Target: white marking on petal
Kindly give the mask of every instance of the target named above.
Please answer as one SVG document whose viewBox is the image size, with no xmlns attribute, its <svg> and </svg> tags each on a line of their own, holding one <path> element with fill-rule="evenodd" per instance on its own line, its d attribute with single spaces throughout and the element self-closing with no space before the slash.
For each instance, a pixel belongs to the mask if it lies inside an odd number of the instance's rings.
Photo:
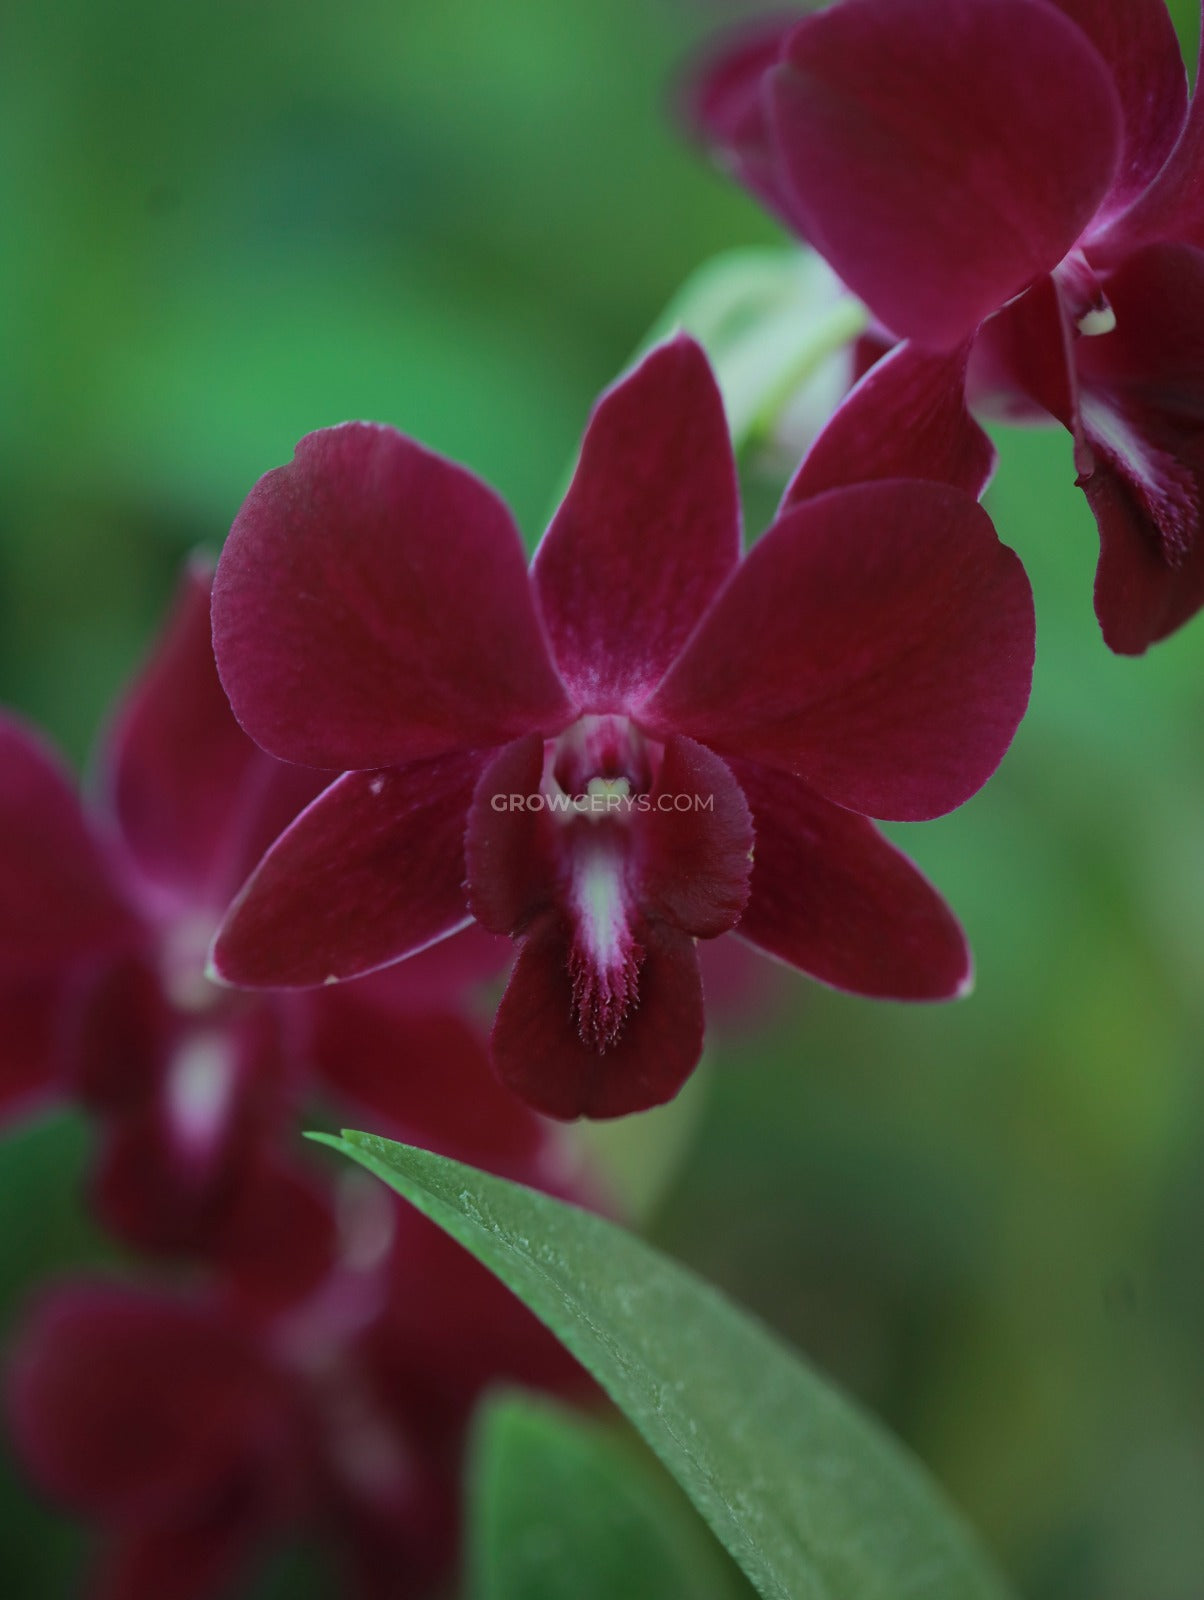
<svg viewBox="0 0 1204 1600">
<path fill-rule="evenodd" d="M 626 903 L 620 862 L 610 853 L 599 852 L 580 866 L 574 878 L 574 904 L 577 915 L 577 925 L 589 955 L 600 970 L 607 971 L 621 962 L 624 942 L 628 936 Z"/>
<path fill-rule="evenodd" d="M 1119 412 L 1106 404 L 1100 397 L 1085 390 L 1080 399 L 1080 414 L 1082 423 L 1094 442 L 1100 444 L 1110 456 L 1125 463 L 1131 476 L 1138 479 L 1151 490 L 1157 490 L 1157 479 L 1147 458 L 1145 443 Z"/>
<path fill-rule="evenodd" d="M 1084 390 L 1080 398 L 1080 419 L 1090 443 L 1099 449 L 1137 495 L 1156 525 L 1164 558 L 1173 568 L 1181 565 L 1191 545 L 1199 509 L 1192 475 L 1183 463 L 1151 443 L 1130 423 L 1121 410 L 1099 394 Z"/>
<path fill-rule="evenodd" d="M 638 1002 L 638 976 L 644 953 L 634 938 L 630 924 L 631 913 L 623 854 L 604 845 L 577 851 L 570 894 L 575 933 L 570 962 L 578 1026 L 583 1039 L 602 1052 L 615 1043 L 629 1013 Z"/>
<path fill-rule="evenodd" d="M 378 776 L 371 779 L 369 783 L 369 787 L 370 793 L 374 796 L 378 796 L 382 793 L 384 786 L 384 780 L 383 776 Z"/>
<path fill-rule="evenodd" d="M 229 1113 L 236 1076 L 235 1062 L 229 1042 L 220 1033 L 206 1032 L 192 1035 L 178 1048 L 169 1066 L 166 1081 L 166 1097 L 169 1120 L 184 1144 L 194 1150 L 203 1151 L 215 1144 Z"/>
</svg>

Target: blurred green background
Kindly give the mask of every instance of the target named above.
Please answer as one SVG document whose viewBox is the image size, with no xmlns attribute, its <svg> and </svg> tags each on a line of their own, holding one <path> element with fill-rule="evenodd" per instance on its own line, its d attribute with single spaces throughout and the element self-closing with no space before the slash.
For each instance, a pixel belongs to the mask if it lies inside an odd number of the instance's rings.
<svg viewBox="0 0 1204 1600">
<path fill-rule="evenodd" d="M 191 7 L 138 0 L 52 0 L 4 9 L 0 96 L 0 698 L 43 724 L 81 762 L 114 691 L 140 656 L 187 549 L 218 545 L 245 491 L 309 429 L 358 415 L 392 422 L 478 470 L 505 494 L 534 539 L 590 407 L 689 271 L 720 249 L 778 237 L 759 211 L 682 146 L 666 111 L 673 71 L 718 10 L 683 0 L 342 0 L 215 0 Z M 1089 607 L 1096 541 L 1062 434 L 1007 434 L 991 508 L 1034 579 L 1041 633 L 1033 709 L 997 779 L 958 815 L 898 833 L 965 920 L 978 958 L 978 992 L 959 1006 L 916 1011 L 847 999 L 792 980 L 763 1027 L 720 1034 L 697 1131 L 648 1226 L 661 1241 L 761 1312 L 872 1406 L 929 1462 L 1031 1600 L 1199 1600 L 1204 1593 L 1204 1270 L 1204 620 L 1138 662 L 1108 657 Z M 0 1150 L 0 1287 L 6 1321 L 30 1281 L 92 1248 L 71 1187 L 83 1136 L 66 1121 L 9 1138 Z M 68 1593 L 76 1540 L 7 1474 L 0 1483 L 0 1590 L 21 1600 Z M 1194 5 L 1176 9 L 1194 60 Z"/>
</svg>

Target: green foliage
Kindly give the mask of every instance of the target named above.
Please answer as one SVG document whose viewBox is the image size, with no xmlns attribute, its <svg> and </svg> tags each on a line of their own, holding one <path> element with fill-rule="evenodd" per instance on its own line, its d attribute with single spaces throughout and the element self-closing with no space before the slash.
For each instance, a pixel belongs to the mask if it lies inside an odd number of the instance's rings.
<svg viewBox="0 0 1204 1600">
<path fill-rule="evenodd" d="M 962 1523 L 917 1463 L 771 1334 L 698 1278 L 604 1218 L 425 1151 L 362 1134 L 347 1134 L 341 1141 L 321 1136 L 381 1178 L 475 1254 L 549 1326 L 620 1406 L 767 1600 L 1002 1600 L 1006 1593 Z"/>
<path fill-rule="evenodd" d="M 679 1595 L 694 1600 L 738 1600 L 751 1592 L 674 1486 L 616 1429 L 520 1395 L 500 1397 L 487 1406 L 478 1425 L 471 1475 L 470 1600 L 662 1600 Z"/>
</svg>

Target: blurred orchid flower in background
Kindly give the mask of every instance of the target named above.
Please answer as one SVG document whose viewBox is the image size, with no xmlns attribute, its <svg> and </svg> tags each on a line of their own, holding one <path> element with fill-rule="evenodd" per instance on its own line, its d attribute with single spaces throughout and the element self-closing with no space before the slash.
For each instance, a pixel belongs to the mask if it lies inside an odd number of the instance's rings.
<svg viewBox="0 0 1204 1600">
<path fill-rule="evenodd" d="M 100 796 L 88 804 L 39 736 L 11 717 L 0 722 L 0 888 L 6 914 L 0 952 L 0 1004 L 7 1036 L 0 1099 L 9 1120 L 49 1100 L 75 1100 L 89 1109 L 100 1137 L 91 1199 L 102 1222 L 126 1242 L 170 1257 L 189 1253 L 222 1264 L 227 1276 L 258 1297 L 292 1294 L 327 1269 L 333 1243 L 309 1175 L 290 1149 L 301 1108 L 322 1100 L 378 1128 L 553 1187 L 569 1159 L 552 1131 L 500 1089 L 490 1070 L 483 1036 L 465 1005 L 470 988 L 502 970 L 507 945 L 472 930 L 410 965 L 332 993 L 241 995 L 204 978 L 206 948 L 228 901 L 270 841 L 325 784 L 325 776 L 268 758 L 238 729 L 218 682 L 209 638 L 209 571 L 191 567 L 159 645 L 120 705 L 100 756 Z"/>
<path fill-rule="evenodd" d="M 1191 100 L 1174 28 L 1162 0 L 842 0 L 826 10 L 748 22 L 717 43 L 695 68 L 685 110 L 693 128 L 735 176 L 824 257 L 912 359 L 947 358 L 947 382 L 986 415 L 1056 418 L 1073 434 L 1076 470 L 1102 537 L 1094 600 L 1105 640 L 1116 652 L 1138 653 L 1180 626 L 1204 604 L 1204 181 L 1200 180 L 1204 101 Z M 889 426 L 889 415 L 875 411 L 872 426 Z"/>
</svg>

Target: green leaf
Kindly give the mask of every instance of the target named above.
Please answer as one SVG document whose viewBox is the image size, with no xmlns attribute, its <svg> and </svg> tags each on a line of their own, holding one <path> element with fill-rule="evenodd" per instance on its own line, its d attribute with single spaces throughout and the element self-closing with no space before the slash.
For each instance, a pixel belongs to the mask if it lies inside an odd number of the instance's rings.
<svg viewBox="0 0 1204 1600">
<path fill-rule="evenodd" d="M 476 1255 L 553 1330 L 633 1422 L 764 1597 L 774 1600 L 1003 1600 L 1007 1593 L 963 1523 L 926 1474 L 882 1429 L 832 1389 L 771 1333 L 689 1272 L 603 1218 L 436 1155 L 356 1132 L 322 1141 L 348 1154 L 403 1195 Z"/>
<path fill-rule="evenodd" d="M 614 1427 L 587 1420 L 527 1396 L 503 1396 L 488 1407 L 478 1424 L 470 1478 L 472 1497 L 471 1556 L 473 1600 L 664 1600 L 675 1595 L 693 1600 L 737 1600 L 750 1591 L 675 1486 Z"/>
</svg>

